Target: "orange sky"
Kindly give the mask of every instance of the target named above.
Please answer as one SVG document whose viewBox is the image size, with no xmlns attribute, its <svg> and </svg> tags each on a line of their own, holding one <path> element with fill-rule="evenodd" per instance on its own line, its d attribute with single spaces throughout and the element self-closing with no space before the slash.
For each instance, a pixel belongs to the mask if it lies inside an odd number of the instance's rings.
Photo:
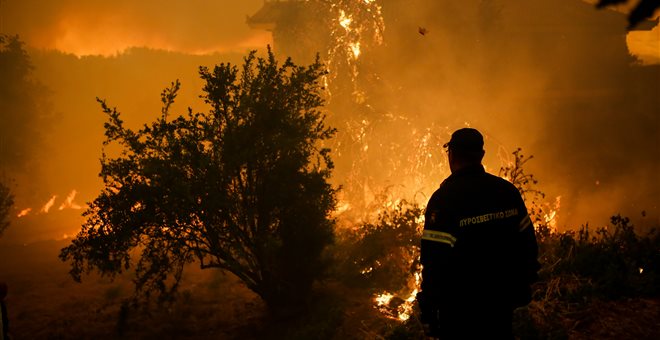
<svg viewBox="0 0 660 340">
<path fill-rule="evenodd" d="M 55 49 L 80 56 L 85 55 L 112 55 L 132 47 L 145 47 L 192 54 L 203 54 L 233 52 L 262 47 L 271 41 L 270 33 L 264 31 L 250 30 L 245 23 L 246 16 L 255 13 L 262 4 L 262 0 L 190 0 L 186 1 L 160 0 L 146 0 L 134 1 L 126 0 L 108 1 L 92 0 L 86 1 L 72 0 L 52 1 L 30 0 L 0 0 L 2 23 L 1 32 L 9 34 L 17 34 L 32 47 L 43 49 Z"/>
<path fill-rule="evenodd" d="M 234 52 L 263 47 L 273 41 L 269 32 L 249 29 L 245 23 L 246 16 L 255 13 L 262 4 L 263 0 L 191 0 L 187 1 L 165 0 L 143 0 L 139 1 L 123 0 L 110 1 L 94 0 L 83 1 L 77 0 L 45 1 L 39 0 L 0 0 L 3 33 L 19 34 L 30 46 L 43 49 L 55 49 L 80 56 L 87 55 L 113 55 L 132 47 L 145 47 L 198 55 L 215 53 Z M 636 55 L 643 64 L 660 64 L 660 30 L 657 26 L 652 32 L 633 32 L 627 38 L 630 53 Z"/>
</svg>

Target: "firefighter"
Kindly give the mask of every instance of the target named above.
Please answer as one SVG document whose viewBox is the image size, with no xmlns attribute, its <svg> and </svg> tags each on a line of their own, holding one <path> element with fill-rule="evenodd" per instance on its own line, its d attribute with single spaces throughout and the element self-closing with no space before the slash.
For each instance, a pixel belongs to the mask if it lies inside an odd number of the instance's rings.
<svg viewBox="0 0 660 340">
<path fill-rule="evenodd" d="M 429 200 L 425 213 L 425 222 L 421 245 L 422 283 L 417 298 L 421 313 L 420 318 L 428 337 L 446 339 L 513 339 L 512 320 L 514 309 L 528 304 L 531 300 L 531 284 L 538 279 L 537 272 L 540 268 L 537 258 L 538 248 L 533 225 L 519 191 L 510 182 L 486 172 L 481 163 L 484 155 L 482 134 L 475 129 L 465 128 L 454 132 L 445 147 L 448 154 L 451 175 L 445 179 Z"/>
</svg>

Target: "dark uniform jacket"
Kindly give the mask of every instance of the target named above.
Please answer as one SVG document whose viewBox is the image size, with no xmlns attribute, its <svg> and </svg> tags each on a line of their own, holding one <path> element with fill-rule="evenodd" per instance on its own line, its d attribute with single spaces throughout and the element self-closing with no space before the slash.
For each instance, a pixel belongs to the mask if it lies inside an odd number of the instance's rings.
<svg viewBox="0 0 660 340">
<path fill-rule="evenodd" d="M 424 231 L 421 243 L 422 285 L 418 298 L 423 318 L 434 312 L 440 323 L 450 323 L 480 313 L 487 319 L 490 312 L 511 311 L 516 307 L 528 304 L 532 298 L 530 286 L 537 278 L 537 272 L 540 266 L 537 260 L 538 249 L 532 222 L 519 192 L 510 182 L 485 172 L 481 164 L 461 169 L 448 177 L 431 197 L 426 209 Z"/>
</svg>

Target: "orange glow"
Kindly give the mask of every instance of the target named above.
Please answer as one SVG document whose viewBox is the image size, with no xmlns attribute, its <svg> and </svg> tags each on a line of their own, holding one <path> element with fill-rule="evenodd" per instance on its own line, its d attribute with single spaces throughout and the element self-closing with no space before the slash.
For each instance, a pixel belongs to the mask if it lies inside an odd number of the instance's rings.
<svg viewBox="0 0 660 340">
<path fill-rule="evenodd" d="M 107 18 L 108 24 L 95 26 L 80 18 L 72 18 L 60 22 L 59 33 L 51 43 L 51 47 L 60 51 L 73 54 L 79 57 L 91 55 L 114 56 L 120 54 L 133 47 L 144 47 L 193 55 L 203 55 L 259 48 L 272 43 L 272 38 L 270 32 L 254 31 L 245 39 L 233 45 L 227 45 L 213 44 L 205 46 L 189 46 L 155 33 L 137 30 L 117 24 L 113 18 Z"/>
</svg>

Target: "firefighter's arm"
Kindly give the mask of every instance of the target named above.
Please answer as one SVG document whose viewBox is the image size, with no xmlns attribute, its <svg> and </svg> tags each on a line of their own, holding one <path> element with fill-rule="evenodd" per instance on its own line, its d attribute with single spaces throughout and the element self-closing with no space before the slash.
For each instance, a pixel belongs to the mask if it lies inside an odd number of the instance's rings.
<svg viewBox="0 0 660 340">
<path fill-rule="evenodd" d="M 450 256 L 451 249 L 456 241 L 455 237 L 447 231 L 441 231 L 446 229 L 446 215 L 440 209 L 443 205 L 440 199 L 434 194 L 428 204 L 425 215 L 425 223 L 421 243 L 420 263 L 422 264 L 422 273 L 421 291 L 417 294 L 417 298 L 421 313 L 420 320 L 423 324 L 431 325 L 431 328 L 436 328 L 439 322 L 438 317 L 439 303 L 442 297 L 446 295 L 447 290 L 445 277 L 447 272 L 451 265 Z"/>
</svg>

